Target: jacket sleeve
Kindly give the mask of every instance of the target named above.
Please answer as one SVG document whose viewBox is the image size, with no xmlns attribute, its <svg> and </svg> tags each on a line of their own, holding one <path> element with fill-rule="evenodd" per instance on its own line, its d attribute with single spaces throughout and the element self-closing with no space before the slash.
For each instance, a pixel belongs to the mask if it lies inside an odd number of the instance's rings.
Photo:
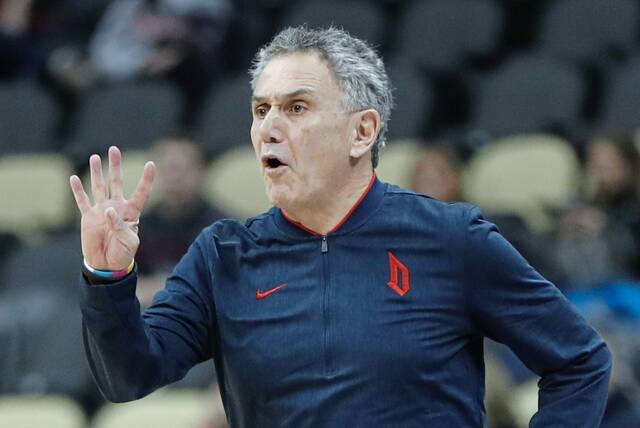
<svg viewBox="0 0 640 428">
<path fill-rule="evenodd" d="M 84 345 L 91 370 L 102 393 L 109 400 L 115 402 L 129 401 L 143 397 L 158 388 L 182 378 L 192 366 L 209 358 L 211 354 L 211 333 L 215 320 L 206 241 L 203 232 L 191 246 L 166 282 L 165 288 L 155 295 L 153 304 L 141 315 L 138 301 L 135 296 L 136 275 L 134 274 L 119 282 L 107 285 L 90 285 L 83 276 L 80 282 L 80 303 L 83 320 Z"/>
<path fill-rule="evenodd" d="M 480 333 L 510 347 L 525 365 L 540 376 L 538 410 L 531 421 L 531 428 L 568 427 L 595 428 L 599 427 L 606 403 L 611 364 L 610 352 L 602 339 L 587 323 L 556 287 L 537 273 L 499 233 L 495 225 L 484 220 L 476 207 L 470 210 L 465 227 L 466 233 L 463 258 L 468 309 Z"/>
</svg>

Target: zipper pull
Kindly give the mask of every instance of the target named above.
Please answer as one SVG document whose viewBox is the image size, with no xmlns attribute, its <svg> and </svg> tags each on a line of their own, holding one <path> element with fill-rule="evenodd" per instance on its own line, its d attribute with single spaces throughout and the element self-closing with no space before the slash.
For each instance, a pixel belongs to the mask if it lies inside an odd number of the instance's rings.
<svg viewBox="0 0 640 428">
<path fill-rule="evenodd" d="M 325 235 L 322 236 L 321 248 L 321 252 L 324 253 L 328 252 L 327 236 Z"/>
</svg>

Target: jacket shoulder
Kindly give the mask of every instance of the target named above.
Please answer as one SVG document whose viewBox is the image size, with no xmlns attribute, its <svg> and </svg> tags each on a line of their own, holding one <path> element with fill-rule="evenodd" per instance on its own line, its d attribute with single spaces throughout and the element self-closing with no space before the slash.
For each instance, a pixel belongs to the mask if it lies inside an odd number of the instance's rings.
<svg viewBox="0 0 640 428">
<path fill-rule="evenodd" d="M 391 184 L 387 186 L 386 194 L 392 205 L 398 205 L 406 208 L 419 209 L 437 216 L 446 216 L 450 218 L 458 218 L 464 221 L 468 219 L 472 211 L 479 211 L 478 207 L 468 202 L 445 202 L 426 195 Z"/>
<path fill-rule="evenodd" d="M 243 221 L 236 219 L 225 218 L 216 221 L 204 229 L 201 234 L 205 236 L 207 240 L 224 241 L 228 239 L 232 239 L 236 240 L 243 237 L 250 239 L 254 239 L 263 234 L 272 227 L 272 210 L 256 216 L 251 217 Z"/>
</svg>

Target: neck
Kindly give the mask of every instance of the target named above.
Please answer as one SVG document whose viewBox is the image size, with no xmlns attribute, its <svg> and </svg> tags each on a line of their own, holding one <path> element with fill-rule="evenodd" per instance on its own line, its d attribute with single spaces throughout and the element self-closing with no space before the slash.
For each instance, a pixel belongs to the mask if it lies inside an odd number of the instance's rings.
<svg viewBox="0 0 640 428">
<path fill-rule="evenodd" d="M 303 227 L 321 235 L 325 235 L 335 230 L 346 218 L 350 212 L 363 196 L 372 182 L 373 178 L 373 172 L 369 170 L 352 177 L 344 183 L 332 188 L 332 192 L 326 192 L 323 196 L 316 199 L 313 204 L 299 207 L 288 207 L 282 210 L 285 216 L 290 220 L 301 224 Z"/>
</svg>

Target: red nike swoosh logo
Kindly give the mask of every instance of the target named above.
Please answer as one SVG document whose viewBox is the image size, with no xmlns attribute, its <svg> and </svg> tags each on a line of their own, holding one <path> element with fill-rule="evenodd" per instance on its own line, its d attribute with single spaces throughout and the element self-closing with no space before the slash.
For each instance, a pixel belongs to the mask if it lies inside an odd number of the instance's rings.
<svg viewBox="0 0 640 428">
<path fill-rule="evenodd" d="M 261 290 L 256 290 L 256 299 L 263 299 L 283 288 L 286 287 L 286 284 L 282 284 L 263 292 L 259 291 Z"/>
</svg>

